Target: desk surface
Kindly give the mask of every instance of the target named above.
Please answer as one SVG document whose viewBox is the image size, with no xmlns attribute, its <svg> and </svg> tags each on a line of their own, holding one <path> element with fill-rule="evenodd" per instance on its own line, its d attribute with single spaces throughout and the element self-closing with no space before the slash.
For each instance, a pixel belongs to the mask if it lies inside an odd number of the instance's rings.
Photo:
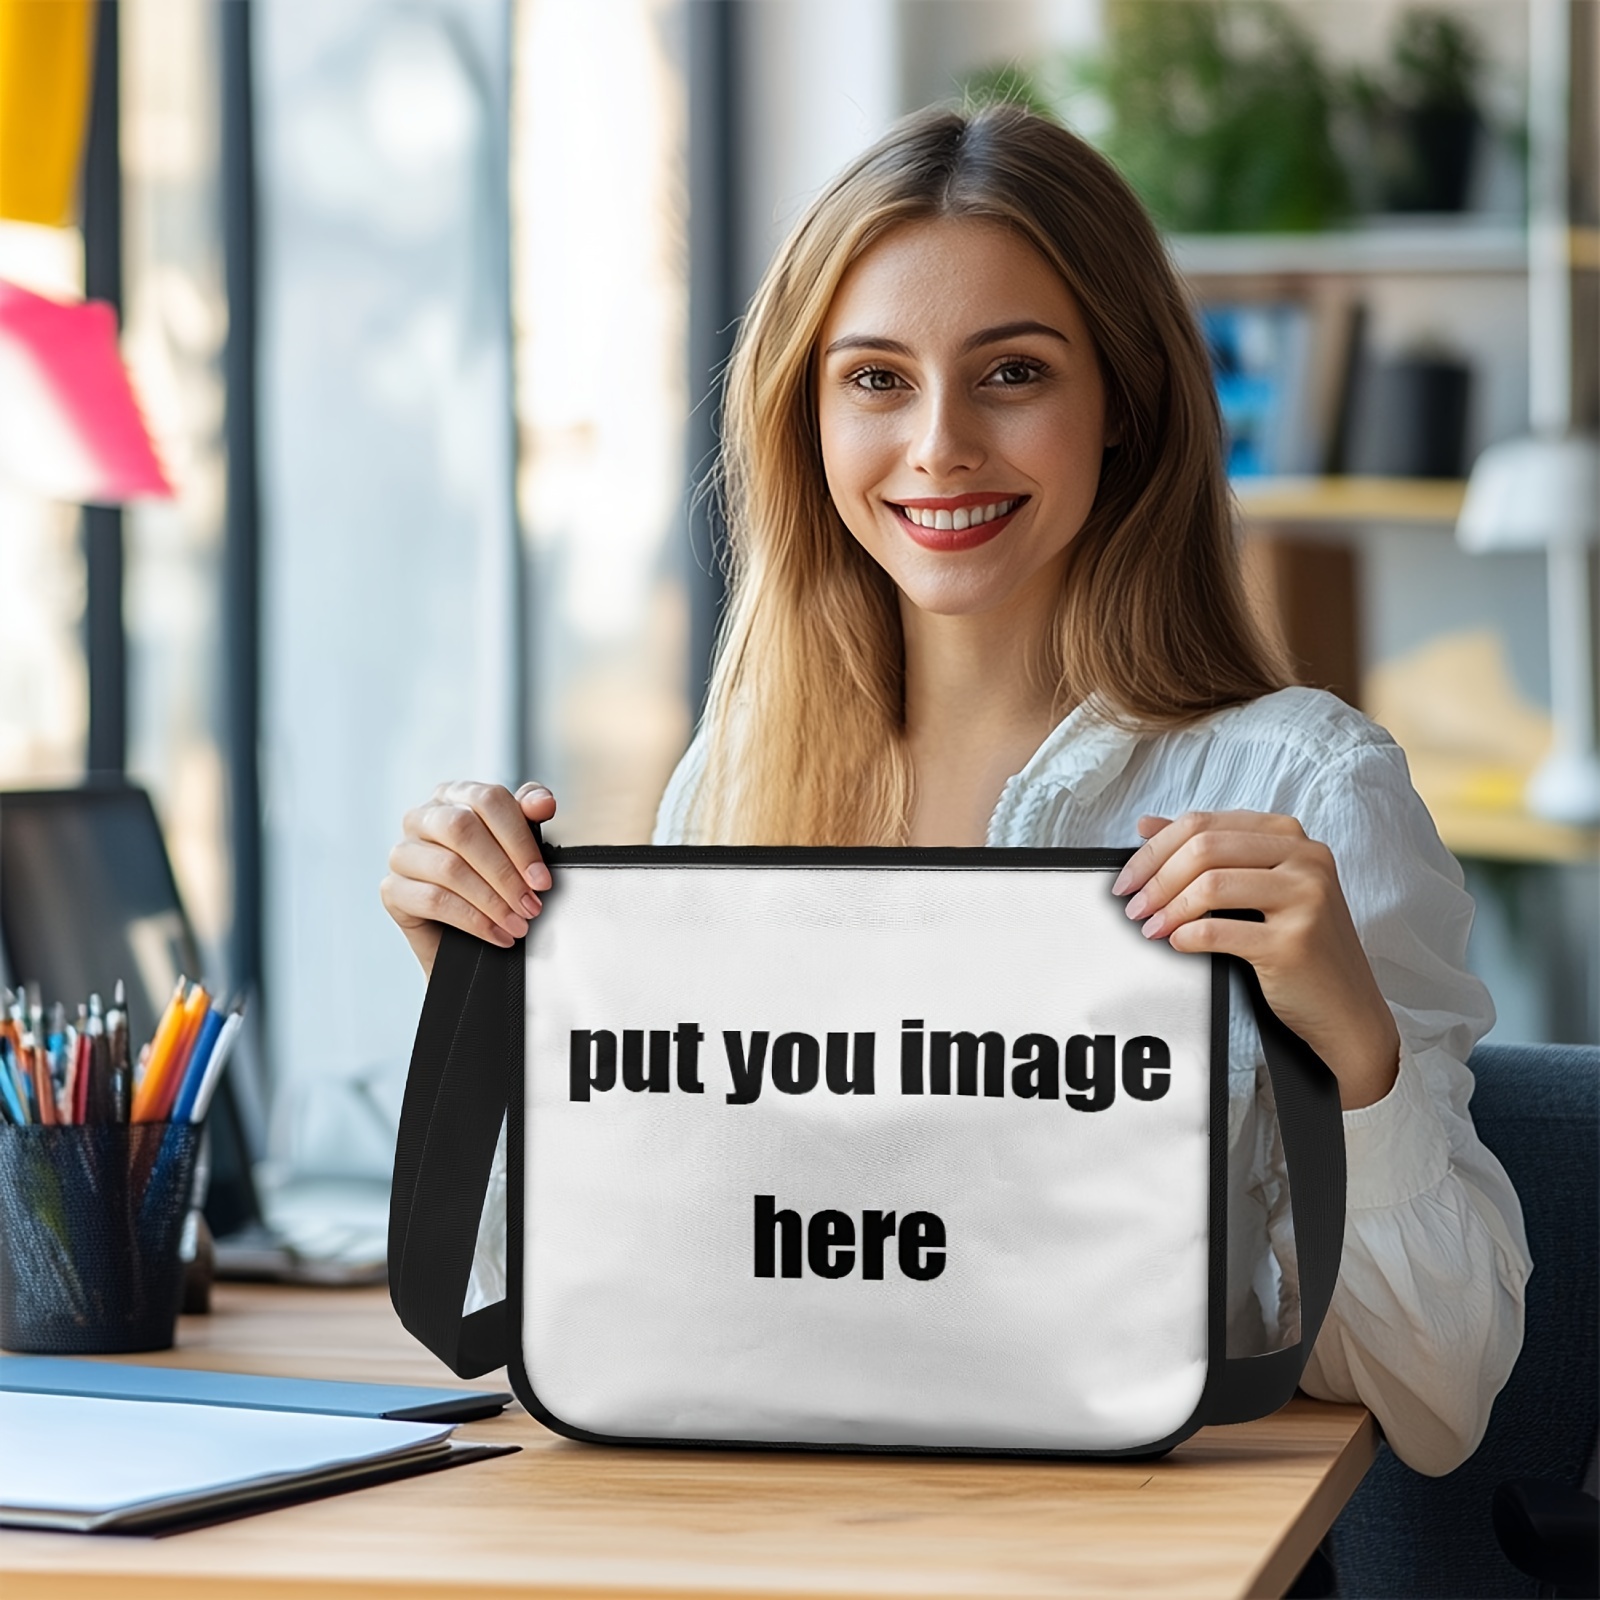
<svg viewBox="0 0 1600 1600">
<path fill-rule="evenodd" d="M 603 1449 L 552 1436 L 516 1406 L 501 1418 L 461 1427 L 458 1437 L 521 1443 L 522 1453 L 156 1540 L 5 1531 L 0 1537 L 0 1591 L 7 1599 L 264 1600 L 268 1595 L 304 1600 L 444 1600 L 478 1588 L 501 1596 L 771 1595 L 776 1596 L 1159 1596 L 1164 1598 L 1281 1595 L 1374 1459 L 1376 1427 L 1365 1409 L 1297 1399 L 1272 1419 L 1201 1432 L 1159 1463 L 1086 1464 Z M 177 1351 L 135 1360 L 299 1376 L 439 1384 L 455 1380 L 399 1327 L 384 1292 L 219 1286 L 212 1317 L 183 1319 Z"/>
</svg>

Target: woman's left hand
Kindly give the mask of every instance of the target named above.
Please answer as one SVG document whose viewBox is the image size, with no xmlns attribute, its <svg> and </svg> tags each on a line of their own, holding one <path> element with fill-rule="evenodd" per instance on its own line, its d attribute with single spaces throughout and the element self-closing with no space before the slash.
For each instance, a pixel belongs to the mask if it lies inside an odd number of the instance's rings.
<svg viewBox="0 0 1600 1600">
<path fill-rule="evenodd" d="M 1225 952 L 1251 962 L 1272 1011 L 1320 1055 L 1339 1081 L 1343 1110 L 1370 1105 L 1390 1092 L 1398 1072 L 1401 1039 L 1356 932 L 1329 847 L 1307 837 L 1297 819 L 1267 812 L 1190 812 L 1175 820 L 1145 815 L 1137 825 L 1145 842 L 1118 877 L 1112 892 L 1133 895 L 1126 908 L 1148 938 L 1165 937 L 1173 948 L 1185 952 Z M 1265 921 L 1209 917 L 1208 911 L 1258 910 Z"/>
</svg>

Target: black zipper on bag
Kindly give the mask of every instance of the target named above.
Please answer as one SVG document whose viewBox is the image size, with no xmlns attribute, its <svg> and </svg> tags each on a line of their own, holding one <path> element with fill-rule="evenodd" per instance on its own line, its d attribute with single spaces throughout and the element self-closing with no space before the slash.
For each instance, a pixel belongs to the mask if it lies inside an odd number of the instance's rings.
<svg viewBox="0 0 1600 1600">
<path fill-rule="evenodd" d="M 1019 869 L 1103 871 L 1122 867 L 1139 848 L 1021 847 L 834 847 L 651 845 L 592 846 L 561 846 L 541 842 L 543 857 L 549 866 L 620 867 L 657 867 L 880 868 L 887 867 L 917 870 Z"/>
</svg>

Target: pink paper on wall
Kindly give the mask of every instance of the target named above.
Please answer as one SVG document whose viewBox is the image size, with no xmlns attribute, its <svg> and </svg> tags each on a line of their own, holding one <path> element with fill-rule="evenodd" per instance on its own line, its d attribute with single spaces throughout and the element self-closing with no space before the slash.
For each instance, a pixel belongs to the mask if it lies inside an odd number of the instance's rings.
<svg viewBox="0 0 1600 1600">
<path fill-rule="evenodd" d="M 170 497 L 173 492 L 153 449 L 118 350 L 116 320 L 111 307 L 101 302 L 63 303 L 0 280 L 0 475 L 51 498 L 94 504 L 118 503 L 140 496 Z"/>
</svg>

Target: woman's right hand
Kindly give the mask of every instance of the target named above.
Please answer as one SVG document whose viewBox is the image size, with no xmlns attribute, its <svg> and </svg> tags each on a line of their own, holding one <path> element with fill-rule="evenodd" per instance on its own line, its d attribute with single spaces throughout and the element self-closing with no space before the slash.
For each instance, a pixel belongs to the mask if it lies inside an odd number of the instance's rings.
<svg viewBox="0 0 1600 1600">
<path fill-rule="evenodd" d="M 539 853 L 529 823 L 548 821 L 556 811 L 554 796 L 542 784 L 526 783 L 514 793 L 499 785 L 470 782 L 442 783 L 428 800 L 404 815 L 402 839 L 389 854 L 389 871 L 380 888 L 383 905 L 405 935 L 426 974 L 430 974 L 445 924 L 507 948 L 527 933 L 530 921 L 541 909 L 540 893 L 551 885 L 550 874 Z"/>
</svg>

